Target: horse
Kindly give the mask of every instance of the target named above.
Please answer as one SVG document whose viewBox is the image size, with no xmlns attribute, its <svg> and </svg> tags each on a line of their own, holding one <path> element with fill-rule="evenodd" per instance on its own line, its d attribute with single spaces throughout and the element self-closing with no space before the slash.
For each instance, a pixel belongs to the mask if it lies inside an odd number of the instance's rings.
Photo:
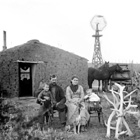
<svg viewBox="0 0 140 140">
<path fill-rule="evenodd" d="M 100 80 L 104 80 L 101 78 L 105 76 L 102 75 L 104 75 L 104 71 L 109 68 L 109 62 L 106 62 L 105 60 L 105 62 L 102 66 L 97 69 L 93 68 L 94 67 L 89 67 L 88 70 L 88 84 L 89 88 L 92 88 L 92 84 L 94 80 L 94 79 L 98 80 L 98 91 L 100 87 Z"/>
<path fill-rule="evenodd" d="M 98 68 L 98 70 L 102 70 L 108 68 L 109 68 L 109 61 L 107 62 L 106 60 L 105 63 Z"/>
<path fill-rule="evenodd" d="M 115 72 L 121 72 L 122 70 L 122 69 L 119 64 L 114 65 L 110 67 L 109 66 L 108 64 L 107 66 L 107 62 L 104 67 L 100 68 L 97 69 L 93 68 L 90 67 L 88 70 L 88 84 L 89 88 L 92 88 L 92 84 L 95 79 L 99 81 L 98 84 L 99 84 L 98 87 L 98 92 L 100 88 L 100 80 L 104 81 L 103 82 L 103 89 L 101 90 L 106 91 L 106 87 L 112 74 Z"/>
</svg>

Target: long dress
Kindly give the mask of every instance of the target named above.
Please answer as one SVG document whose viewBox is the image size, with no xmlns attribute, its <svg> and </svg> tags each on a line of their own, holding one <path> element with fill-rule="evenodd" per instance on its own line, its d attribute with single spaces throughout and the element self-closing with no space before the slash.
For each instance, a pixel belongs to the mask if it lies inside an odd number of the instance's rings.
<svg viewBox="0 0 140 140">
<path fill-rule="evenodd" d="M 82 86 L 80 85 L 78 85 L 78 88 L 76 92 L 73 92 L 70 87 L 69 85 L 66 89 L 66 104 L 68 108 L 67 117 L 67 124 L 69 124 L 70 125 L 74 123 L 76 118 L 79 114 L 78 105 L 77 103 L 79 102 L 85 106 L 83 101 L 84 97 L 84 91 Z M 85 125 L 89 119 L 90 116 L 86 108 L 82 108 L 80 111 L 80 113 L 82 120 L 82 124 Z"/>
</svg>

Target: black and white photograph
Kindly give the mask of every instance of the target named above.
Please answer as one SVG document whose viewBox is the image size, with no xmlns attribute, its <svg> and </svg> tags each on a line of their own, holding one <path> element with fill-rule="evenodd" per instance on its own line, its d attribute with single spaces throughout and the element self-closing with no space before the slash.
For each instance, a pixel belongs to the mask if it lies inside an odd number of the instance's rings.
<svg viewBox="0 0 140 140">
<path fill-rule="evenodd" d="M 140 15 L 139 0 L 47 0 L 0 0 L 0 79 L 0 140 L 140 140 L 140 57 L 139 53 L 140 43 Z"/>
</svg>

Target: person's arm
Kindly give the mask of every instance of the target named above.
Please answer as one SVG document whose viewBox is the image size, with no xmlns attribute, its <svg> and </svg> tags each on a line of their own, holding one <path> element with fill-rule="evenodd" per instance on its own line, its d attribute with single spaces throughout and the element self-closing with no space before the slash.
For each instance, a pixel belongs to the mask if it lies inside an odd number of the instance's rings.
<svg viewBox="0 0 140 140">
<path fill-rule="evenodd" d="M 43 89 L 37 89 L 36 93 L 35 91 L 35 95 L 38 99 L 38 96 Z"/>
<path fill-rule="evenodd" d="M 70 89 L 69 86 L 66 88 L 66 100 L 70 102 L 74 102 L 73 101 L 71 97 Z"/>
<path fill-rule="evenodd" d="M 39 94 L 38 97 L 38 99 L 42 101 L 42 95 L 44 91 L 43 89 Z"/>
<path fill-rule="evenodd" d="M 63 89 L 59 86 L 58 85 L 59 91 L 59 92 L 61 99 L 59 102 L 60 104 L 64 104 L 66 101 L 66 97 L 65 97 Z"/>
<path fill-rule="evenodd" d="M 82 86 L 80 85 L 81 98 L 80 98 L 79 102 L 83 101 L 84 99 L 84 91 Z"/>
<path fill-rule="evenodd" d="M 52 93 L 49 91 L 49 94 L 51 101 L 52 104 L 56 104 L 56 102 L 53 97 Z"/>
</svg>

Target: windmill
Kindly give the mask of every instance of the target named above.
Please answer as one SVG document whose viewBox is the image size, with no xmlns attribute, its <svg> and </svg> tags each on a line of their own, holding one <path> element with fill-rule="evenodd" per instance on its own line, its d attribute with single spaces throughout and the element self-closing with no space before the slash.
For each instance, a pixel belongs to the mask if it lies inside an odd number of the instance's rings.
<svg viewBox="0 0 140 140">
<path fill-rule="evenodd" d="M 103 30 L 105 27 L 107 23 L 106 22 L 103 16 L 99 15 L 97 15 L 93 17 L 90 23 L 93 30 L 95 30 L 95 35 L 92 35 L 92 37 L 95 37 L 94 51 L 92 61 L 92 65 L 93 63 L 94 68 L 97 68 L 102 65 L 103 61 L 102 55 L 101 53 L 100 38 L 101 36 L 103 36 L 98 33 Z"/>
</svg>

